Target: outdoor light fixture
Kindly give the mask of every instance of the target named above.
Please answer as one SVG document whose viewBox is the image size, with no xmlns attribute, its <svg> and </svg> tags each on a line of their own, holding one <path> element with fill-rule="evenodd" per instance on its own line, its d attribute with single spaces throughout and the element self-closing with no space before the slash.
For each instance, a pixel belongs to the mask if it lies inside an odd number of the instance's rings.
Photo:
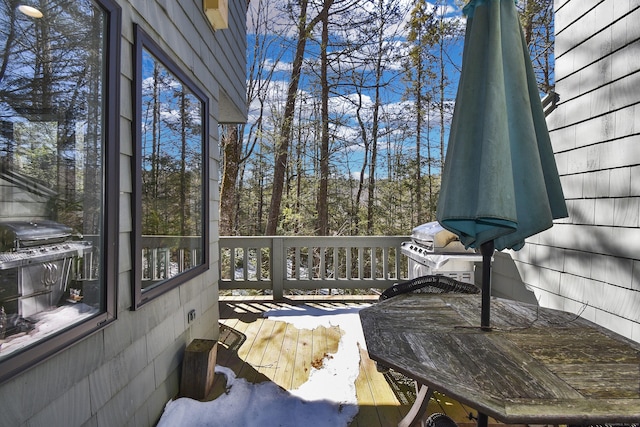
<svg viewBox="0 0 640 427">
<path fill-rule="evenodd" d="M 203 0 L 203 5 L 205 13 L 207 17 L 211 23 L 214 29 L 218 30 L 228 28 L 228 0 Z"/>
<path fill-rule="evenodd" d="M 18 10 L 22 13 L 30 17 L 35 18 L 41 18 L 43 17 L 43 13 L 41 11 L 34 7 L 26 5 L 18 5 Z"/>
</svg>

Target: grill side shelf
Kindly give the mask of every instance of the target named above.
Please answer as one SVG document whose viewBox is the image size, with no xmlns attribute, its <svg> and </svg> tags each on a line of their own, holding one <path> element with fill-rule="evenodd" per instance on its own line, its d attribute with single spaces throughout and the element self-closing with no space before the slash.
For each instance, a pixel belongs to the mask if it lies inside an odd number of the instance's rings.
<svg viewBox="0 0 640 427">
<path fill-rule="evenodd" d="M 26 250 L 22 250 L 13 252 L 6 252 L 0 253 L 0 270 L 5 270 L 18 267 L 22 267 L 37 263 L 52 261 L 71 256 L 76 256 L 83 257 L 85 253 L 89 252 L 93 249 L 89 242 L 67 242 L 63 244 L 46 247 L 34 248 Z"/>
</svg>

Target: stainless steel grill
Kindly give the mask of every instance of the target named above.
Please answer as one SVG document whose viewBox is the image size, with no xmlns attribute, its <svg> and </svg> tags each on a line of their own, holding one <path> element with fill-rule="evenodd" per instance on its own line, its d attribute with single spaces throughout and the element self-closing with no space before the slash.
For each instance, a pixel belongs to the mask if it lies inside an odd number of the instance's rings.
<svg viewBox="0 0 640 427">
<path fill-rule="evenodd" d="M 72 229 L 62 224 L 48 220 L 40 221 L 12 221 L 0 222 L 0 252 L 13 251 L 17 251 L 21 249 L 53 244 L 67 241 L 71 239 Z"/>
<path fill-rule="evenodd" d="M 72 230 L 67 226 L 51 221 L 13 221 L 0 223 L 0 304 L 4 309 L 8 317 L 23 319 L 56 306 L 68 291 L 70 280 L 87 274 L 92 264 L 93 248 L 90 242 L 79 240 L 72 240 Z"/>
<path fill-rule="evenodd" d="M 401 246 L 401 252 L 409 258 L 409 280 L 428 275 L 441 275 L 455 279 L 459 281 L 473 284 L 475 280 L 474 271 L 474 263 L 482 261 L 482 256 L 474 251 L 465 249 L 455 234 L 451 233 L 443 228 L 436 222 L 431 222 L 414 228 L 411 237 L 411 241 L 403 242 Z"/>
</svg>

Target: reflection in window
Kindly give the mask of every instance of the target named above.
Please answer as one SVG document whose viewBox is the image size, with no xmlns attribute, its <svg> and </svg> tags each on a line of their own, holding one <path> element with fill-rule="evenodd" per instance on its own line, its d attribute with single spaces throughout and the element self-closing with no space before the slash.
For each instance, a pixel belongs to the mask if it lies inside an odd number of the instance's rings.
<svg viewBox="0 0 640 427">
<path fill-rule="evenodd" d="M 105 245 L 104 235 L 106 115 L 106 57 L 108 50 L 109 16 L 97 2 L 89 0 L 39 2 L 41 9 L 19 6 L 17 1 L 0 0 L 0 363 L 48 338 L 106 312 L 108 308 L 103 257 Z"/>
<path fill-rule="evenodd" d="M 139 89 L 137 96 L 139 120 L 138 150 L 139 162 L 137 168 L 140 199 L 138 208 L 140 233 L 136 253 L 139 257 L 134 290 L 136 305 L 163 292 L 185 278 L 186 273 L 193 273 L 205 266 L 205 190 L 206 184 L 203 160 L 205 156 L 205 131 L 203 127 L 206 107 L 205 98 L 197 88 L 162 52 L 139 28 L 137 34 Z"/>
</svg>

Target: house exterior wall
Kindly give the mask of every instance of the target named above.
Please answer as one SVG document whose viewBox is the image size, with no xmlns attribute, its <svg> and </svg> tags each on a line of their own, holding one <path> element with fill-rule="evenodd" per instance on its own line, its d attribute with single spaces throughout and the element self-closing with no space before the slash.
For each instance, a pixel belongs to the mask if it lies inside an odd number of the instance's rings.
<svg viewBox="0 0 640 427">
<path fill-rule="evenodd" d="M 556 90 L 560 97 L 557 109 L 548 116 L 547 120 L 570 217 L 559 221 L 550 229 L 530 239 L 521 251 L 496 255 L 494 279 L 501 293 L 522 295 L 525 284 L 541 305 L 573 312 L 636 341 L 640 341 L 640 209 L 640 123 L 637 119 L 640 108 L 640 9 L 640 0 L 555 0 L 555 66 Z"/>
<path fill-rule="evenodd" d="M 47 202 L 49 197 L 31 192 L 13 183 L 0 178 L 0 216 L 14 220 L 20 220 L 47 219 Z M 11 200 L 15 203 L 6 203 L 5 200 Z"/>
<path fill-rule="evenodd" d="M 122 13 L 121 56 L 120 135 L 119 265 L 117 319 L 102 329 L 43 362 L 0 385 L 0 426 L 151 426 L 157 422 L 166 403 L 178 393 L 181 362 L 185 346 L 194 338 L 214 339 L 218 337 L 218 299 L 217 218 L 218 195 L 217 184 L 219 156 L 217 126 L 219 122 L 239 122 L 246 119 L 245 97 L 246 3 L 237 1 L 229 1 L 229 29 L 213 31 L 202 9 L 202 0 L 118 0 Z M 140 25 L 207 95 L 210 101 L 210 160 L 210 267 L 208 271 L 132 311 L 131 273 L 132 267 L 131 241 L 133 231 L 132 208 L 133 204 L 131 158 L 133 154 L 132 109 L 134 23 Z M 188 324 L 187 312 L 196 310 L 196 319 Z"/>
</svg>

